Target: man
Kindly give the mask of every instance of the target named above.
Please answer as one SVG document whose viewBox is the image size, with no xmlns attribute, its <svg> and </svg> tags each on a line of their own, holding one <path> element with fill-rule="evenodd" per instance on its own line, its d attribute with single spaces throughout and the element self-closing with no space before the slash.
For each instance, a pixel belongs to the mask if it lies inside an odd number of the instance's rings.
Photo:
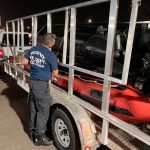
<svg viewBox="0 0 150 150">
<path fill-rule="evenodd" d="M 23 58 L 22 64 L 26 65 L 29 63 L 31 64 L 30 77 L 29 87 L 30 89 L 29 95 L 30 105 L 30 112 L 31 110 L 30 118 L 29 127 L 31 138 L 33 141 L 35 145 L 48 145 L 52 144 L 52 140 L 48 138 L 45 134 L 46 130 L 46 125 L 49 117 L 50 99 L 50 94 L 49 81 L 50 81 L 52 77 L 57 77 L 58 73 L 57 59 L 56 58 L 55 54 L 50 50 L 53 46 L 54 45 L 56 36 L 54 34 L 48 33 L 43 36 L 42 35 L 41 44 L 38 45 L 33 47 L 24 55 L 24 60 Z"/>
</svg>

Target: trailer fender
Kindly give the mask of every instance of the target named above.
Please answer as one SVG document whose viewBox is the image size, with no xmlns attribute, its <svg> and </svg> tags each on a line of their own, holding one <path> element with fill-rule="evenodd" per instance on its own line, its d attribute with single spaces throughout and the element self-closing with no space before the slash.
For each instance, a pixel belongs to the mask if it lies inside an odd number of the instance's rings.
<svg viewBox="0 0 150 150">
<path fill-rule="evenodd" d="M 95 126 L 90 117 L 88 114 L 87 110 L 77 103 L 70 97 L 67 96 L 64 91 L 58 88 L 53 85 L 51 87 L 51 94 L 52 98 L 51 107 L 57 106 L 62 107 L 68 110 L 70 114 L 74 120 L 76 126 L 78 131 L 81 144 L 82 149 L 84 149 L 88 146 L 91 146 L 98 145 L 98 143 L 96 139 L 96 131 Z"/>
</svg>

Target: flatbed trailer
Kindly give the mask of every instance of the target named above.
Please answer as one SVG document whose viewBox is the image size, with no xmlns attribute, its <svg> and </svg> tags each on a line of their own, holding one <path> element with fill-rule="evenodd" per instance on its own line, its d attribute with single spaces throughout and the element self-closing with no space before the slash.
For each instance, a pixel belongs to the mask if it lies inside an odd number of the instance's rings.
<svg viewBox="0 0 150 150">
<path fill-rule="evenodd" d="M 112 71 L 113 49 L 115 32 L 116 28 L 117 16 L 119 4 L 119 0 L 92 0 L 90 1 L 70 6 L 33 15 L 13 20 L 7 21 L 6 26 L 7 33 L 8 31 L 8 25 L 11 24 L 15 36 L 15 24 L 17 21 L 18 29 L 17 27 L 19 33 L 21 25 L 21 32 L 24 32 L 24 19 L 32 19 L 32 43 L 34 47 L 37 43 L 37 18 L 46 15 L 47 17 L 47 32 L 51 32 L 52 26 L 52 18 L 53 13 L 61 12 L 65 12 L 64 42 L 63 49 L 63 60 L 58 64 L 69 69 L 68 86 L 68 92 L 62 89 L 51 83 L 50 84 L 50 89 L 52 97 L 51 102 L 50 116 L 51 128 L 54 141 L 57 149 L 64 150 L 66 149 L 73 150 L 79 149 L 86 150 L 92 149 L 95 150 L 101 146 L 101 144 L 105 145 L 109 148 L 113 150 L 129 149 L 142 150 L 148 150 L 150 145 L 150 139 L 149 135 L 143 132 L 135 125 L 127 123 L 115 117 L 109 113 L 109 106 L 110 90 L 111 82 L 122 84 L 127 84 L 128 70 L 130 62 L 131 53 L 138 10 L 141 0 L 132 0 L 132 8 L 129 26 L 128 38 L 127 43 L 122 78 L 120 79 L 111 76 Z M 78 67 L 74 65 L 75 59 L 75 43 L 76 21 L 76 10 L 79 8 L 106 2 L 110 2 L 108 33 L 106 51 L 105 70 L 104 74 L 99 73 Z M 74 95 L 73 90 L 74 71 L 77 71 L 100 78 L 104 80 L 103 88 L 102 105 L 101 109 L 96 107 L 89 103 Z M 5 72 L 11 76 L 16 79 L 18 85 L 26 91 L 29 92 L 29 87 L 28 83 L 29 79 L 29 72 L 17 67 L 16 62 L 11 63 L 9 61 L 4 63 Z M 68 65 L 66 61 L 67 53 L 67 43 L 70 43 L 69 62 Z M 70 25 L 70 39 L 68 42 L 68 27 Z M 23 43 L 23 38 L 22 41 L 22 50 L 24 50 Z M 69 16 L 70 18 L 70 24 L 69 22 Z"/>
</svg>

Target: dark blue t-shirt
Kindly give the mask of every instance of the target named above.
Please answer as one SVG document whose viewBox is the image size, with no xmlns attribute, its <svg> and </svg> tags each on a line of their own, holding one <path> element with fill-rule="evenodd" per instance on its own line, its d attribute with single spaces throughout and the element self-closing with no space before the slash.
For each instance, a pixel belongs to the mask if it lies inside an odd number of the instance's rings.
<svg viewBox="0 0 150 150">
<path fill-rule="evenodd" d="M 42 45 L 37 45 L 39 46 L 35 46 L 30 49 L 24 56 L 27 60 L 28 59 L 31 65 L 30 77 L 31 79 L 40 80 L 46 80 L 46 81 L 50 80 L 52 75 L 51 74 L 53 70 L 57 70 L 58 68 L 56 59 L 56 55 L 47 48 Z"/>
</svg>

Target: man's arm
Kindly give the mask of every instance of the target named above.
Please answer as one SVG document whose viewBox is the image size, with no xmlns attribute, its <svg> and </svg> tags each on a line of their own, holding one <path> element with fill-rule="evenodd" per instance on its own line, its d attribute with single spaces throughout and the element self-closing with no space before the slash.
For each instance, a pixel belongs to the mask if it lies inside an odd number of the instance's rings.
<svg viewBox="0 0 150 150">
<path fill-rule="evenodd" d="M 29 60 L 25 58 L 24 57 L 21 63 L 21 64 L 26 65 L 28 65 Z"/>
</svg>

